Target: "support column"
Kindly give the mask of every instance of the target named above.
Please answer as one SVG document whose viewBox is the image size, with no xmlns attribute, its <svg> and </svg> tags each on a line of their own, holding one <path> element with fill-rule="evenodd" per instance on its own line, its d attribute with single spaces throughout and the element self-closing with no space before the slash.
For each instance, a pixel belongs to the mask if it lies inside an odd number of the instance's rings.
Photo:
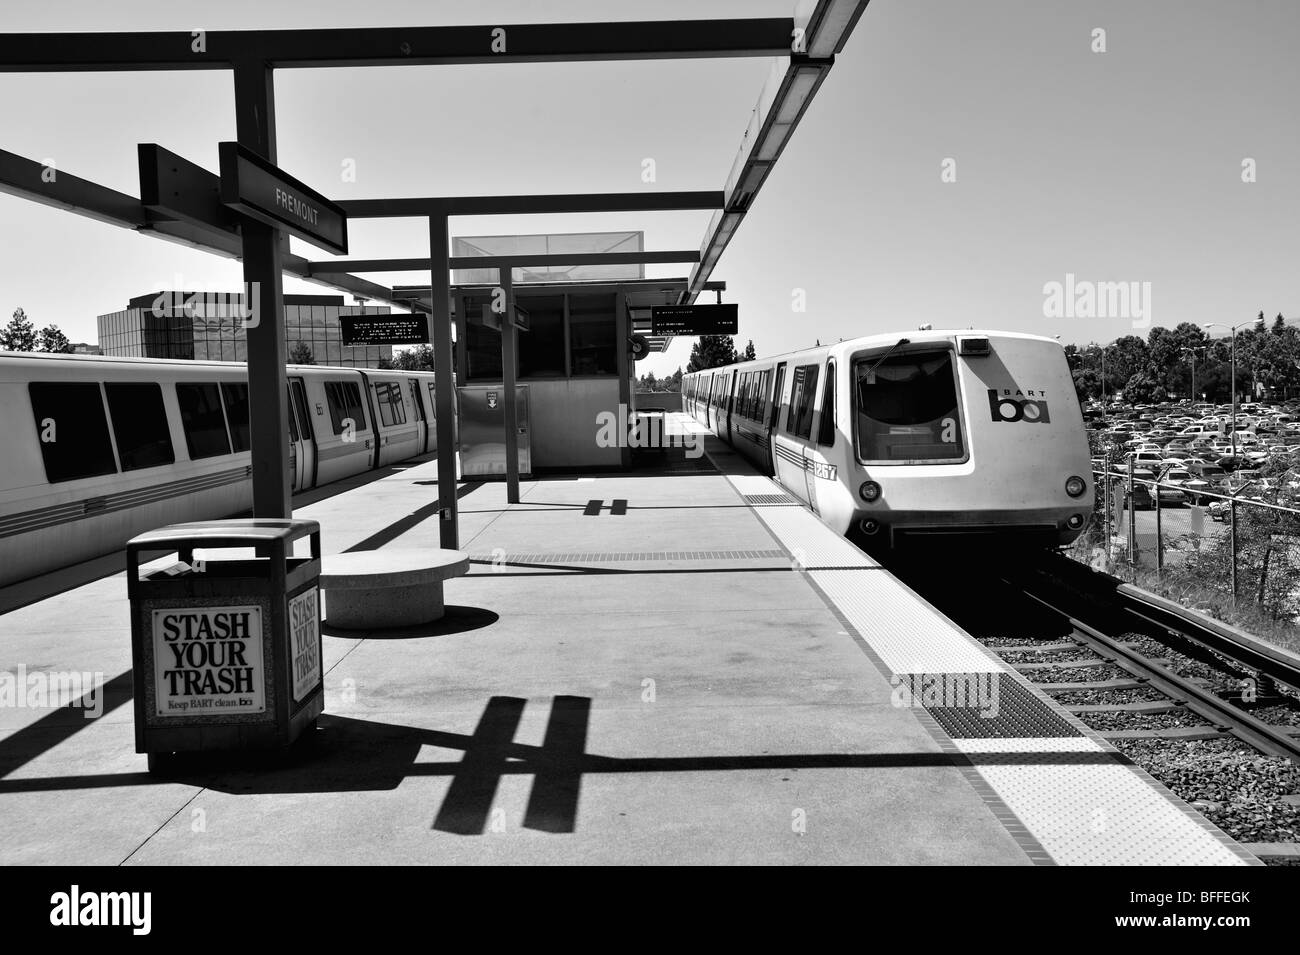
<svg viewBox="0 0 1300 955">
<path fill-rule="evenodd" d="M 451 328 L 448 221 L 445 213 L 429 216 L 431 272 L 431 313 L 429 319 L 435 366 L 435 407 L 438 450 L 438 479 L 440 542 L 443 549 L 459 549 L 456 455 L 457 448 L 454 391 L 455 386 Z"/>
<path fill-rule="evenodd" d="M 241 231 L 246 313 L 247 357 L 254 517 L 265 518 L 290 518 L 292 514 L 289 468 L 289 431 L 282 284 L 283 243 L 281 230 L 245 218 Z M 276 163 L 273 72 L 267 64 L 259 62 L 238 63 L 234 69 L 237 134 L 238 141 L 271 162 Z"/>
<path fill-rule="evenodd" d="M 499 282 L 504 292 L 505 308 L 501 328 L 501 346 L 503 389 L 503 425 L 505 444 L 507 498 L 508 504 L 520 503 L 519 486 L 518 422 L 516 400 L 516 329 L 514 320 L 515 310 L 512 270 L 509 266 L 499 269 Z"/>
</svg>

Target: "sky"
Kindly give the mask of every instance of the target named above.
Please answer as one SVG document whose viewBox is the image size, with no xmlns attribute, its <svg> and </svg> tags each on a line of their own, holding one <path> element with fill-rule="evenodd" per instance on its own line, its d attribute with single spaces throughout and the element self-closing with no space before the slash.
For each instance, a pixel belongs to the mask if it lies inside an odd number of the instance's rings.
<svg viewBox="0 0 1300 955">
<path fill-rule="evenodd" d="M 766 356 L 833 340 L 933 326 L 1002 329 L 1097 343 L 1185 321 L 1239 323 L 1263 312 L 1300 320 L 1297 262 L 1300 251 L 1300 4 L 1287 0 L 1226 4 L 1204 0 L 873 0 L 712 276 L 728 284 L 723 300 L 739 304 L 740 334 Z M 721 189 L 771 61 L 763 58 L 278 71 L 276 76 L 279 165 L 336 200 L 406 196 Z M 198 70 L 190 73 L 0 74 L 0 147 L 137 196 L 136 143 L 154 142 L 215 171 L 218 142 L 235 138 L 230 74 Z M 0 3 L 0 32 L 118 31 L 562 22 L 790 15 L 794 0 L 481 0 L 454 4 L 432 0 L 221 0 L 47 0 L 40 4 Z M 20 305 L 38 326 L 57 323 L 74 341 L 96 341 L 95 315 L 123 308 L 130 297 L 165 288 L 230 289 L 242 280 L 240 264 L 0 193 L 0 321 Z M 455 218 L 453 235 L 643 229 L 648 249 L 699 248 L 709 213 Z M 349 257 L 427 256 L 427 233 L 419 219 L 351 222 Z M 1130 307 L 1089 309 L 1079 290 L 1107 282 L 1133 283 Z M 691 339 L 677 339 L 668 353 L 638 361 L 637 372 L 669 373 L 688 360 Z M 650 277 L 682 276 L 687 266 L 647 266 Z M 287 277 L 286 293 L 330 291 Z M 366 275 L 385 284 L 414 283 L 409 274 Z M 1064 309 L 1051 308 L 1052 282 L 1068 293 Z M 656 182 L 641 183 L 643 159 L 655 159 Z M 326 255 L 294 239 L 294 251 L 318 260 Z"/>
</svg>

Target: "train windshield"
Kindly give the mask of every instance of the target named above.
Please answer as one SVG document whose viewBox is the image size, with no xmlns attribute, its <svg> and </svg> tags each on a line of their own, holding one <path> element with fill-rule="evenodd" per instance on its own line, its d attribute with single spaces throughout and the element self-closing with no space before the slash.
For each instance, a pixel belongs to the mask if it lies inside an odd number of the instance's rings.
<svg viewBox="0 0 1300 955">
<path fill-rule="evenodd" d="M 947 350 L 889 356 L 882 360 L 868 356 L 855 362 L 854 369 L 858 457 L 865 463 L 912 463 L 963 460 L 966 454 L 958 404 L 953 354 Z"/>
</svg>

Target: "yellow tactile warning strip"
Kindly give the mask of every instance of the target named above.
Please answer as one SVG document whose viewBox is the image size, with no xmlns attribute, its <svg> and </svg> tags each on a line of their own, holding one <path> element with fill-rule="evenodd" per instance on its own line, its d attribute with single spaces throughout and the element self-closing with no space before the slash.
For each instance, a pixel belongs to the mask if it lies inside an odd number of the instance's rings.
<svg viewBox="0 0 1300 955">
<path fill-rule="evenodd" d="M 754 513 L 802 571 L 880 671 L 889 678 L 901 705 L 909 705 L 1034 863 L 1051 865 L 1240 865 L 1261 863 L 1049 698 L 880 566 L 824 525 L 804 507 L 751 505 Z M 741 498 L 783 493 L 778 486 L 764 476 L 727 476 Z M 1018 709 L 1014 714 L 1001 711 L 1004 704 Z M 977 725 L 976 718 L 989 718 L 989 726 Z"/>
</svg>

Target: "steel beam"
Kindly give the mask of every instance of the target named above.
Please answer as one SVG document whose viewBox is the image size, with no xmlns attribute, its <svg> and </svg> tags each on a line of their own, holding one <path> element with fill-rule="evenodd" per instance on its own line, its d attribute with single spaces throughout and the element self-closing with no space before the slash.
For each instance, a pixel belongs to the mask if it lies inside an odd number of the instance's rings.
<svg viewBox="0 0 1300 955">
<path fill-rule="evenodd" d="M 455 256 L 448 259 L 451 270 L 482 268 L 509 269 L 527 267 L 630 264 L 669 264 L 698 262 L 700 258 L 699 250 L 587 253 L 547 253 L 494 256 Z M 309 263 L 311 274 L 328 275 L 353 272 L 378 272 L 423 271 L 432 268 L 430 259 L 408 258 L 387 259 L 349 259 L 314 261 Z"/>
<path fill-rule="evenodd" d="M 664 211 L 721 209 L 725 198 L 723 191 L 685 191 L 681 192 L 639 192 L 631 193 L 399 198 L 346 200 L 339 203 L 350 218 L 395 218 L 431 215 L 462 216 Z"/>
<path fill-rule="evenodd" d="M 0 191 L 119 226 L 134 229 L 144 225 L 150 218 L 139 199 L 94 183 L 58 169 L 4 150 L 0 150 Z"/>
<path fill-rule="evenodd" d="M 789 52 L 794 18 L 769 18 L 458 26 L 222 31 L 189 31 L 110 33 L 0 33 L 0 71 L 23 72 L 222 69 L 250 59 L 278 68 L 342 67 L 774 56 Z"/>
</svg>

